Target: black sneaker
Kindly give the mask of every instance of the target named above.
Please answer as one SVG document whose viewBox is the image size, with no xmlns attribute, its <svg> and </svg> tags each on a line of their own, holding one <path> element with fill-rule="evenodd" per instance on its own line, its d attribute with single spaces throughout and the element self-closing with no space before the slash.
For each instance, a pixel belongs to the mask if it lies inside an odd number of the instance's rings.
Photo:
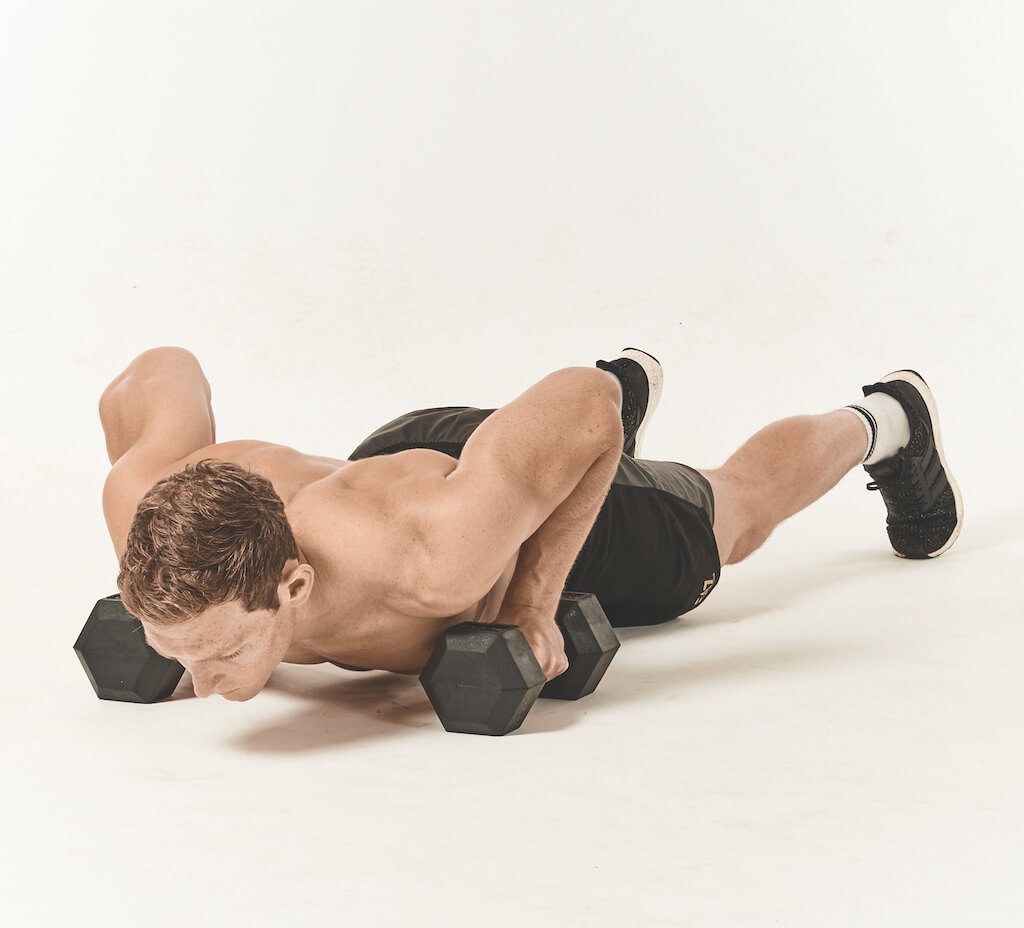
<svg viewBox="0 0 1024 928">
<path fill-rule="evenodd" d="M 936 557 L 950 548 L 960 533 L 964 516 L 962 496 L 947 464 L 943 451 L 935 398 L 923 378 L 915 371 L 903 370 L 888 374 L 877 383 L 863 387 L 864 396 L 882 392 L 898 400 L 908 415 L 910 426 L 910 441 L 896 455 L 864 469 L 873 478 L 866 488 L 880 491 L 888 511 L 887 531 L 896 556 L 918 559 Z"/>
<path fill-rule="evenodd" d="M 612 361 L 597 360 L 596 367 L 612 373 L 619 379 L 623 390 L 622 417 L 624 433 L 624 453 L 634 457 L 640 456 L 641 444 L 647 428 L 659 401 L 663 384 L 663 370 L 657 359 L 646 352 L 633 348 L 626 348 Z"/>
</svg>

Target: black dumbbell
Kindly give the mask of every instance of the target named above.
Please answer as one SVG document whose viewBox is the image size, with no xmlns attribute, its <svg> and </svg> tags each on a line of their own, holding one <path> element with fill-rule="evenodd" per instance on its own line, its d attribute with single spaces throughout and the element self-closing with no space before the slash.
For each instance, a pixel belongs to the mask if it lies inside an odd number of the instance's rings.
<svg viewBox="0 0 1024 928">
<path fill-rule="evenodd" d="M 519 626 L 463 622 L 445 631 L 420 676 L 420 681 L 443 727 L 450 732 L 502 735 L 519 728 L 538 697 L 578 699 L 594 691 L 620 646 L 616 635 L 595 595 L 586 593 L 563 592 L 555 619 L 563 634 L 569 666 L 564 673 L 545 684 L 545 677 Z"/>
<path fill-rule="evenodd" d="M 147 644 L 141 622 L 124 608 L 118 593 L 98 600 L 73 647 L 99 699 L 143 703 L 153 703 L 169 697 L 174 691 L 184 672 L 184 667 L 179 662 L 162 657 Z"/>
</svg>

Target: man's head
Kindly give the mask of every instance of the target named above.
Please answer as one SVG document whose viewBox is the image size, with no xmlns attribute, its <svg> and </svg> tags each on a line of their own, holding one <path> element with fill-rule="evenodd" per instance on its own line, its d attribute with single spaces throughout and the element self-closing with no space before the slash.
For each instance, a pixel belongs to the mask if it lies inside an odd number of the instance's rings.
<svg viewBox="0 0 1024 928">
<path fill-rule="evenodd" d="M 150 644 L 162 653 L 180 660 L 191 672 L 198 691 L 235 683 L 251 690 L 256 670 L 268 677 L 273 668 L 263 665 L 281 660 L 280 650 L 291 630 L 279 628 L 275 622 L 284 594 L 290 608 L 306 599 L 312 582 L 312 568 L 298 563 L 299 552 L 281 500 L 269 480 L 228 462 L 203 460 L 159 481 L 140 501 L 128 535 L 117 582 L 125 608 L 143 622 Z M 232 653 L 245 641 L 249 656 Z"/>
</svg>

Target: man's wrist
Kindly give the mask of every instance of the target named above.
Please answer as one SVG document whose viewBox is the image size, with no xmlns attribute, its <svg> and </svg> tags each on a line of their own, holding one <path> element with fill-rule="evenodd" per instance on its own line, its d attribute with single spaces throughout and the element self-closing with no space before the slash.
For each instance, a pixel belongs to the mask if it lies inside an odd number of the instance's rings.
<svg viewBox="0 0 1024 928">
<path fill-rule="evenodd" d="M 517 602 L 510 602 L 506 596 L 495 620 L 499 624 L 513 624 L 523 627 L 547 624 L 553 622 L 557 613 L 558 599 L 556 596 L 554 604 L 550 606 L 541 599 L 534 599 L 528 604 Z"/>
</svg>

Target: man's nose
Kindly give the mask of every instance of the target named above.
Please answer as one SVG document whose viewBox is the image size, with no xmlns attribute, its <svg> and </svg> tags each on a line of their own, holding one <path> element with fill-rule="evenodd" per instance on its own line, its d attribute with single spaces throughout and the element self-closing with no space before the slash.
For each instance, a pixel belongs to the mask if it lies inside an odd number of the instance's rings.
<svg viewBox="0 0 1024 928">
<path fill-rule="evenodd" d="M 208 679 L 203 675 L 193 672 L 193 686 L 195 694 L 198 698 L 206 698 L 210 695 L 216 693 L 219 686 L 223 679 L 223 674 L 218 674 L 213 679 Z"/>
</svg>

